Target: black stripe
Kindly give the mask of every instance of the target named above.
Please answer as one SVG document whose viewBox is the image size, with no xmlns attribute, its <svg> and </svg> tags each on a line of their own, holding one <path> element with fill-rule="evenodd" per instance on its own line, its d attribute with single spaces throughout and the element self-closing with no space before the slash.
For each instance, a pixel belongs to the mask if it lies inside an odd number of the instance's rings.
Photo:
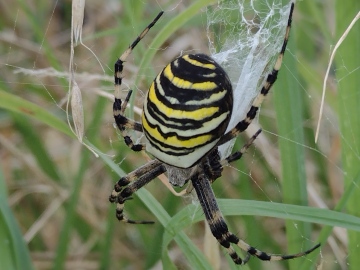
<svg viewBox="0 0 360 270">
<path fill-rule="evenodd" d="M 226 111 L 219 106 L 219 110 L 212 115 L 208 117 L 204 118 L 200 120 L 196 120 L 188 118 L 183 119 L 168 117 L 170 116 L 163 114 L 153 103 L 149 102 L 147 104 L 147 113 L 153 117 L 159 124 L 159 125 L 166 126 L 170 128 L 182 130 L 196 130 L 203 127 L 204 124 L 219 116 Z M 227 127 L 228 121 L 230 117 L 230 112 L 226 119 L 221 123 L 217 126 L 213 126 L 213 130 L 219 130 L 219 131 L 223 130 L 223 126 Z M 171 122 L 176 123 L 176 124 L 169 123 Z M 219 134 L 220 137 L 223 134 Z"/>
<path fill-rule="evenodd" d="M 217 87 L 211 90 L 197 90 L 189 88 L 183 89 L 185 88 L 180 88 L 175 85 L 162 73 L 160 75 L 160 84 L 164 92 L 164 95 L 168 98 L 174 98 L 178 100 L 180 104 L 172 104 L 163 96 L 159 92 L 158 84 L 154 81 L 155 90 L 158 99 L 167 106 L 175 109 L 179 109 L 189 111 L 195 110 L 200 107 L 197 105 L 188 105 L 184 106 L 184 104 L 190 101 L 202 101 L 211 97 L 211 95 L 224 91 L 228 92 L 224 97 L 224 99 L 231 95 L 231 88 Z M 209 103 L 208 106 L 212 106 L 212 103 Z M 202 107 L 206 107 L 206 104 L 203 104 Z M 178 77 L 182 79 L 184 78 Z"/>
<path fill-rule="evenodd" d="M 198 83 L 210 81 L 218 84 L 219 78 L 222 78 L 226 74 L 222 67 L 213 60 L 208 56 L 204 54 L 189 54 L 189 58 L 197 61 L 203 64 L 211 64 L 215 66 L 215 69 L 210 69 L 199 66 L 194 65 L 189 62 L 182 57 L 177 58 L 176 60 L 171 63 L 171 69 L 175 77 L 178 77 L 183 79 L 194 83 Z M 209 77 L 208 75 L 216 73 L 216 77 Z M 177 63 L 177 66 L 174 64 Z"/>
<path fill-rule="evenodd" d="M 163 138 L 168 138 L 172 136 L 176 136 L 178 140 L 183 141 L 187 141 L 187 140 L 195 138 L 206 135 L 212 135 L 212 137 L 206 144 L 209 142 L 210 142 L 219 137 L 220 136 L 215 136 L 218 134 L 214 134 L 213 130 L 216 130 L 220 127 L 216 127 L 212 130 L 211 131 L 202 133 L 196 134 L 192 136 L 182 136 L 177 133 L 175 132 L 177 131 L 167 133 L 163 133 L 159 127 L 158 125 L 155 125 L 148 121 L 148 120 L 145 114 L 145 118 L 148 124 L 151 128 L 156 128 Z M 151 134 L 147 133 L 146 134 L 152 137 Z M 166 145 L 167 147 L 167 144 L 163 144 Z M 201 146 L 203 145 L 198 145 Z"/>
<path fill-rule="evenodd" d="M 145 130 L 145 134 L 147 138 L 153 147 L 166 154 L 173 156 L 181 156 L 186 155 L 195 151 L 196 149 L 208 144 L 215 140 L 215 139 L 219 137 L 214 136 L 209 140 L 206 142 L 202 144 L 196 145 L 196 147 L 189 148 L 183 147 L 176 147 L 172 145 L 169 145 L 159 141 L 154 138 Z M 166 148 L 171 150 L 166 150 L 159 148 L 161 147 Z"/>
<path fill-rule="evenodd" d="M 224 98 L 232 98 L 232 86 L 230 80 L 225 72 L 220 65 L 219 65 L 207 55 L 201 54 L 197 54 L 195 55 L 187 55 L 192 59 L 196 60 L 204 64 L 213 64 L 217 68 L 214 70 L 200 67 L 192 64 L 183 59 L 183 57 L 179 57 L 170 63 L 171 69 L 174 76 L 193 83 L 213 82 L 218 86 L 212 90 L 199 90 L 178 88 L 163 74 L 164 70 L 160 73 L 160 83 L 167 97 L 174 97 L 181 103 L 185 103 L 188 101 L 202 101 L 209 98 L 212 94 L 224 91 L 228 91 Z M 205 76 L 213 73 L 217 75 L 214 77 L 207 77 Z M 175 62 L 179 65 L 176 68 Z"/>
</svg>

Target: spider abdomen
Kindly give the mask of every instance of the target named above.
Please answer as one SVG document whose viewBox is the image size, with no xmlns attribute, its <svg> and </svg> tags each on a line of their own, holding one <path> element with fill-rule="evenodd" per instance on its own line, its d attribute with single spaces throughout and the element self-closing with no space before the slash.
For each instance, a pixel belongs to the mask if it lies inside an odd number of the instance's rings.
<svg viewBox="0 0 360 270">
<path fill-rule="evenodd" d="M 142 120 L 143 129 L 147 139 L 146 149 L 158 159 L 170 165 L 182 168 L 189 168 L 195 164 L 215 146 L 219 139 L 224 133 L 231 117 L 233 100 L 231 83 L 225 71 L 209 56 L 202 54 L 189 54 L 177 58 L 169 64 L 160 72 L 151 85 L 144 102 Z"/>
</svg>

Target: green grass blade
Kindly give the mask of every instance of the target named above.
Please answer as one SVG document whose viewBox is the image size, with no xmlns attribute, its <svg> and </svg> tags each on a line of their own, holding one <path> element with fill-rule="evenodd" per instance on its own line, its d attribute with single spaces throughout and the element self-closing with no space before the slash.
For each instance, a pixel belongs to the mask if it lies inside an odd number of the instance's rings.
<svg viewBox="0 0 360 270">
<path fill-rule="evenodd" d="M 50 156 L 47 150 L 45 149 L 44 144 L 42 137 L 28 120 L 27 118 L 22 115 L 18 114 L 12 114 L 12 117 L 16 126 L 18 130 L 22 135 L 23 140 L 33 154 L 42 170 L 51 178 L 56 181 L 60 181 L 60 176 L 57 170 L 56 166 Z"/>
<path fill-rule="evenodd" d="M 360 184 L 360 173 L 359 173 L 352 183 L 347 187 L 343 195 L 336 206 L 335 205 L 334 211 L 342 212 L 346 206 L 351 197 L 355 194 L 356 196 L 356 192 L 355 192 L 357 188 Z M 318 238 L 318 242 L 323 244 L 326 243 L 328 237 L 331 235 L 333 227 L 328 225 L 323 228 L 322 229 L 320 233 Z M 317 253 L 314 253 L 307 255 L 308 260 L 304 262 L 303 266 L 302 264 L 301 270 L 305 270 L 310 269 L 310 268 L 313 263 L 313 262 L 319 254 Z"/>
<path fill-rule="evenodd" d="M 236 216 L 251 215 L 293 220 L 317 224 L 332 226 L 336 226 L 360 232 L 360 218 L 352 215 L 331 210 L 304 206 L 287 204 L 236 199 L 218 199 L 220 209 L 225 216 Z M 194 223 L 204 219 L 204 216 L 199 206 L 189 205 L 188 206 L 175 215 L 167 225 L 166 230 L 171 234 L 178 232 Z"/>
<path fill-rule="evenodd" d="M 0 254 L 1 268 L 9 270 L 15 270 L 19 269 L 30 270 L 34 269 L 32 263 L 30 255 L 26 244 L 23 238 L 22 233 L 10 207 L 8 203 L 5 180 L 3 176 L 1 169 L 0 172 L 0 240 Z"/>
<path fill-rule="evenodd" d="M 279 139 L 279 145 L 281 158 L 282 172 L 282 193 L 284 203 L 300 205 L 307 205 L 307 197 L 306 182 L 305 165 L 303 119 L 303 107 L 300 87 L 297 80 L 298 76 L 295 60 L 290 53 L 285 53 L 284 62 L 275 86 L 274 97 Z M 294 227 L 294 222 L 290 220 L 286 220 L 286 226 L 288 249 L 288 253 L 297 253 L 304 244 L 304 239 L 310 239 L 310 233 L 309 226 L 303 223 L 297 223 Z M 290 269 L 299 269 L 301 262 L 300 260 L 289 260 Z M 290 52 L 296 52 L 295 44 L 295 40 L 290 39 L 287 47 Z M 310 243 L 306 243 L 305 248 L 310 247 Z"/>
<path fill-rule="evenodd" d="M 68 255 L 69 244 L 71 237 L 71 230 L 73 230 L 75 226 L 76 211 L 78 204 L 80 196 L 80 192 L 83 184 L 84 176 L 89 166 L 89 162 L 92 155 L 89 151 L 86 150 L 82 152 L 81 159 L 79 167 L 77 174 L 74 179 L 72 188 L 72 192 L 66 209 L 66 214 L 65 218 L 66 222 L 64 222 L 60 236 L 60 239 L 57 248 L 56 257 L 54 263 L 53 269 L 60 270 L 64 268 L 66 260 L 66 256 Z M 101 119 L 100 115 L 103 115 L 104 110 L 107 99 L 100 97 L 95 104 L 95 108 L 93 116 L 93 119 L 91 119 L 92 127 L 92 132 L 88 132 L 88 140 L 92 141 L 98 135 L 95 131 L 100 129 L 101 123 Z M 86 230 L 83 227 L 82 230 Z M 107 256 L 104 253 L 103 256 Z M 99 152 L 101 151 L 95 149 Z"/>
<path fill-rule="evenodd" d="M 358 72 L 360 60 L 360 22 L 358 21 L 351 30 L 346 38 L 340 46 L 336 54 L 336 65 L 337 63 L 336 75 L 338 86 L 339 120 L 341 133 L 342 159 L 344 174 L 345 188 L 350 186 L 359 172 L 360 127 L 360 94 L 359 90 L 360 82 L 360 77 Z M 340 38 L 343 33 L 349 25 L 351 21 L 360 10 L 360 1 L 342 1 L 336 0 L 336 37 Z M 360 236 L 360 232 L 348 231 L 349 244 L 348 263 L 349 269 L 358 269 L 360 262 L 359 250 Z M 349 200 L 347 204 L 347 211 L 355 216 L 360 217 L 360 190 L 356 187 L 355 192 Z"/>
<path fill-rule="evenodd" d="M 184 228 L 192 224 L 192 213 L 194 213 L 196 209 L 202 213 L 201 207 L 200 209 L 193 205 L 189 205 L 186 209 L 187 215 L 176 215 L 166 224 L 165 231 L 163 238 L 163 258 L 166 258 L 168 245 L 174 239 L 179 245 L 187 258 L 188 259 L 192 269 L 212 269 L 208 261 L 204 256 L 192 242 L 187 238 L 183 232 L 181 232 Z M 176 230 L 181 227 L 183 229 Z M 172 225 L 176 224 L 176 226 Z"/>
<path fill-rule="evenodd" d="M 360 232 L 360 218 L 348 214 L 330 210 L 310 207 L 277 203 L 255 201 L 234 199 L 218 199 L 219 206 L 224 216 L 241 216 L 248 215 L 278 218 L 288 220 L 293 220 L 330 226 L 332 227 L 336 226 L 359 232 Z M 193 205 L 188 205 L 188 206 L 175 215 L 167 225 L 166 228 L 166 237 L 164 237 L 164 245 L 170 243 L 172 237 L 177 233 L 197 222 L 204 219 L 204 217 L 200 207 Z M 314 263 L 315 257 L 319 255 L 319 251 L 316 251 L 305 260 L 297 259 L 300 261 L 301 265 L 299 269 L 309 269 Z M 305 250 L 307 247 L 302 246 L 302 247 L 296 251 Z M 344 206 L 345 201 L 340 205 Z M 356 180 L 359 181 L 360 177 Z M 258 245 L 257 247 L 261 249 Z"/>
<path fill-rule="evenodd" d="M 43 108 L 37 105 L 19 97 L 10 93 L 0 90 L 0 108 L 15 112 L 30 117 L 47 125 L 73 138 L 75 137 L 69 128 L 66 122 L 60 119 Z"/>
<path fill-rule="evenodd" d="M 71 237 L 71 230 L 73 229 L 77 205 L 79 200 L 79 194 L 82 186 L 84 175 L 87 169 L 90 155 L 89 151 L 85 151 L 81 157 L 81 160 L 78 172 L 73 181 L 74 184 L 72 188 L 72 192 L 68 203 L 66 209 L 65 221 L 63 224 L 58 243 L 56 253 L 56 257 L 54 261 L 53 270 L 60 270 L 65 268 L 66 257 L 68 253 L 68 247 Z"/>
</svg>

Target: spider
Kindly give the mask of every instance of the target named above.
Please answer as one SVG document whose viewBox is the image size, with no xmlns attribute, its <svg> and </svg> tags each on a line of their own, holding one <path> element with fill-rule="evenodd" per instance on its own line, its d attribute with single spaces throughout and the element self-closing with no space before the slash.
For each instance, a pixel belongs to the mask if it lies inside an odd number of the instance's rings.
<svg viewBox="0 0 360 270">
<path fill-rule="evenodd" d="M 243 265 L 253 256 L 265 261 L 286 260 L 300 257 L 309 254 L 320 246 L 320 243 L 308 250 L 293 255 L 278 255 L 263 252 L 251 246 L 230 232 L 216 201 L 211 185 L 215 180 L 221 176 L 223 167 L 232 161 L 240 159 L 262 130 L 257 131 L 242 148 L 222 161 L 217 147 L 236 137 L 247 128 L 255 117 L 260 105 L 276 80 L 287 45 L 294 7 L 292 2 L 285 35 L 282 47 L 272 71 L 268 74 L 259 94 L 254 100 L 245 118 L 238 123 L 234 128 L 226 132 L 232 114 L 233 92 L 230 80 L 224 69 L 209 56 L 202 54 L 189 54 L 180 56 L 167 65 L 154 79 L 144 100 L 141 123 L 137 122 L 126 117 L 125 112 L 127 105 L 132 93 L 131 89 L 123 103 L 119 96 L 124 62 L 138 43 L 156 23 L 164 12 L 160 12 L 120 57 L 115 64 L 115 100 L 113 104 L 113 112 L 116 124 L 127 146 L 134 151 L 146 151 L 153 155 L 154 159 L 118 180 L 109 198 L 110 203 L 116 203 L 116 216 L 118 220 L 128 223 L 137 224 L 151 224 L 153 221 L 138 221 L 129 219 L 123 214 L 124 204 L 138 190 L 161 174 L 167 172 L 171 185 L 182 186 L 190 180 L 196 193 L 212 233 L 217 240 L 227 251 L 234 263 Z M 134 130 L 145 134 L 146 144 L 135 144 L 128 134 L 127 129 Z M 242 260 L 232 245 L 236 245 L 246 253 L 246 257 Z"/>
</svg>

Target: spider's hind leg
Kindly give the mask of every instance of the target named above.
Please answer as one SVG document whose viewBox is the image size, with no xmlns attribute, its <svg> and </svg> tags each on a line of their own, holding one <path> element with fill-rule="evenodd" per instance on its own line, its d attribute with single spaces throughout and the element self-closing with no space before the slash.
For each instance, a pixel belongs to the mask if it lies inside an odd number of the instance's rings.
<svg viewBox="0 0 360 270">
<path fill-rule="evenodd" d="M 203 172 L 199 172 L 193 175 L 191 179 L 194 188 L 196 192 L 200 203 L 204 212 L 205 216 L 213 235 L 218 241 L 227 251 L 230 256 L 235 263 L 243 265 L 249 260 L 251 255 L 265 261 L 275 261 L 292 259 L 304 256 L 310 253 L 319 247 L 320 243 L 310 249 L 296 254 L 286 255 L 281 255 L 267 253 L 259 250 L 253 247 L 237 237 L 237 236 L 230 232 L 222 214 L 219 208 L 208 178 Z M 246 259 L 241 259 L 234 249 L 230 244 L 234 244 L 247 253 Z"/>
</svg>

